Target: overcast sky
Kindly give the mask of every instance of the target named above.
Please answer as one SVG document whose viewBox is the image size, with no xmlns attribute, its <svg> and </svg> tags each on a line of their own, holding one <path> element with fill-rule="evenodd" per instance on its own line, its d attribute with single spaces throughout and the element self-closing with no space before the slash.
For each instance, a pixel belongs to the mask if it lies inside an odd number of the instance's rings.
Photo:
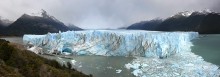
<svg viewBox="0 0 220 77">
<path fill-rule="evenodd" d="M 219 12 L 220 10 L 220 0 L 1 0 L 0 5 L 0 16 L 11 20 L 15 20 L 23 14 L 25 13 L 29 14 L 34 13 L 39 13 L 42 9 L 46 10 L 48 14 L 53 16 L 55 17 L 66 24 L 71 23 L 82 28 L 87 29 L 93 29 L 116 28 L 130 25 L 137 22 L 153 19 L 158 17 L 163 18 L 169 17 L 170 16 L 178 12 L 185 11 L 200 10 L 205 9 L 209 9 L 213 11 Z"/>
</svg>

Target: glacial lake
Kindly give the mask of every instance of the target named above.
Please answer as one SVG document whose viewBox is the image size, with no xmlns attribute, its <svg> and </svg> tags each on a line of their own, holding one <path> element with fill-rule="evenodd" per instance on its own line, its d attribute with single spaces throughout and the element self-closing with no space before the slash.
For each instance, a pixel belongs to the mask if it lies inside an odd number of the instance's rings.
<svg viewBox="0 0 220 77">
<path fill-rule="evenodd" d="M 191 51 L 196 54 L 202 56 L 205 61 L 210 62 L 212 63 L 220 66 L 220 34 L 211 34 L 209 35 L 199 35 L 201 36 L 197 39 L 192 40 L 192 41 L 194 45 L 194 46 L 191 47 Z"/>
<path fill-rule="evenodd" d="M 79 71 L 81 71 L 86 74 L 91 74 L 95 77 L 133 77 L 135 76 L 131 74 L 131 70 L 126 69 L 124 66 L 126 64 L 130 62 L 135 58 L 131 57 L 114 57 L 96 56 L 68 56 L 68 58 L 62 58 L 53 56 L 43 55 L 43 57 L 45 57 L 49 59 L 55 59 L 61 62 L 62 61 L 67 62 L 71 60 L 77 61 L 76 62 L 74 68 L 78 70 Z M 220 34 L 211 34 L 209 35 L 200 35 L 199 38 L 192 40 L 192 42 L 194 46 L 191 47 L 191 51 L 196 54 L 202 56 L 204 60 L 220 66 Z M 11 42 L 22 44 L 22 37 L 5 37 L 0 39 L 5 39 Z M 117 71 L 121 71 L 120 73 L 116 73 Z"/>
</svg>

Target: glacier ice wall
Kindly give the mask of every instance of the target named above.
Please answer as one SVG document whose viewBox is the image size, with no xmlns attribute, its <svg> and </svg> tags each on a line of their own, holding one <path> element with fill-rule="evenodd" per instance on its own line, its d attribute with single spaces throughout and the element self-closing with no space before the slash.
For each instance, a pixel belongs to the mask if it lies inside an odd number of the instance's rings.
<svg viewBox="0 0 220 77">
<path fill-rule="evenodd" d="M 122 31 L 116 30 L 86 30 L 84 31 L 69 31 L 61 33 L 49 33 L 45 35 L 24 35 L 23 37 L 23 41 L 26 45 L 30 45 L 29 44 L 43 48 L 43 52 L 48 54 L 55 53 L 65 54 L 80 55 L 94 55 L 115 56 L 138 56 L 151 57 L 155 57 L 162 58 L 167 57 L 173 54 L 181 52 L 190 51 L 190 46 L 192 46 L 191 40 L 199 36 L 197 32 L 162 32 L 156 31 L 128 30 L 120 30 Z"/>
</svg>

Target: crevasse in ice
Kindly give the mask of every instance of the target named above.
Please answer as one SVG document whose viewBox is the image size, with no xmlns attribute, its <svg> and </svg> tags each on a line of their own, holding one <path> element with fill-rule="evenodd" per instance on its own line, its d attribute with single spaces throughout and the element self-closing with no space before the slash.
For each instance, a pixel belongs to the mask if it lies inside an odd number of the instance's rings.
<svg viewBox="0 0 220 77">
<path fill-rule="evenodd" d="M 43 52 L 48 54 L 55 53 L 63 54 L 82 55 L 93 55 L 114 56 L 136 56 L 153 57 L 164 58 L 176 53 L 188 51 L 190 51 L 190 46 L 192 46 L 190 40 L 194 39 L 194 38 L 198 37 L 198 33 L 196 32 L 164 32 L 154 31 L 132 30 L 121 30 L 123 31 L 115 30 L 85 30 L 83 31 L 71 31 L 56 33 L 49 33 L 45 35 L 25 35 L 23 36 L 23 40 L 25 44 L 30 44 L 38 47 L 43 48 Z"/>
</svg>

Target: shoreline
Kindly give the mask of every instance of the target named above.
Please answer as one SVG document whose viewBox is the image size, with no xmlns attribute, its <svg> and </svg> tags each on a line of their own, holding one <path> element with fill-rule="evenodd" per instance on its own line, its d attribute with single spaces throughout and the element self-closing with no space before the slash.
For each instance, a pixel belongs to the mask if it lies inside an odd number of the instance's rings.
<svg viewBox="0 0 220 77">
<path fill-rule="evenodd" d="M 12 43 L 3 39 L 0 39 L 0 60 L 0 68 L 2 68 L 0 71 L 0 76 L 6 76 L 21 77 L 22 76 L 27 77 L 40 76 L 55 77 L 53 76 L 62 77 L 60 76 L 70 77 L 74 76 L 79 77 L 92 77 L 92 75 L 86 75 L 74 69 L 69 69 L 71 68 L 60 65 L 57 61 L 53 60 L 50 60 L 33 53 L 31 51 L 25 50 L 27 49 L 23 45 L 15 43 Z M 16 70 L 18 71 L 15 71 Z"/>
</svg>

